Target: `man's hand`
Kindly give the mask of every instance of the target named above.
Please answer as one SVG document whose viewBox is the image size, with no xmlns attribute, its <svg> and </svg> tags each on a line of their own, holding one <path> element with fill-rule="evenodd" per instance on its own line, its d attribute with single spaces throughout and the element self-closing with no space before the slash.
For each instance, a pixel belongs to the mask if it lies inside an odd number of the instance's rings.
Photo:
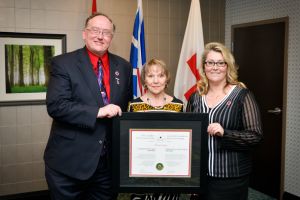
<svg viewBox="0 0 300 200">
<path fill-rule="evenodd" d="M 122 115 L 122 111 L 120 107 L 114 104 L 109 104 L 105 106 L 101 108 L 100 107 L 98 113 L 97 118 L 103 118 L 108 117 L 106 118 L 111 118 L 118 115 L 120 116 Z"/>
</svg>

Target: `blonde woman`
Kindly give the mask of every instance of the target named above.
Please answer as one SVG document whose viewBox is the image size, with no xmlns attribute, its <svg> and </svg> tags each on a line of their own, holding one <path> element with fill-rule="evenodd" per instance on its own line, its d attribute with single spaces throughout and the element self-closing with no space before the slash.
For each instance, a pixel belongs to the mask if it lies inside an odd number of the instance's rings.
<svg viewBox="0 0 300 200">
<path fill-rule="evenodd" d="M 209 153 L 208 168 L 208 187 L 207 200 L 247 200 L 248 196 L 249 175 L 251 171 L 251 157 L 250 152 L 252 148 L 261 142 L 263 136 L 259 109 L 253 95 L 242 82 L 238 81 L 237 69 L 234 58 L 230 51 L 222 44 L 213 42 L 206 45 L 202 58 L 202 64 L 200 70 L 201 79 L 198 83 L 198 91 L 192 95 L 188 102 L 187 108 L 187 112 L 209 113 L 209 125 L 207 129 L 208 135 L 208 148 Z"/>
</svg>

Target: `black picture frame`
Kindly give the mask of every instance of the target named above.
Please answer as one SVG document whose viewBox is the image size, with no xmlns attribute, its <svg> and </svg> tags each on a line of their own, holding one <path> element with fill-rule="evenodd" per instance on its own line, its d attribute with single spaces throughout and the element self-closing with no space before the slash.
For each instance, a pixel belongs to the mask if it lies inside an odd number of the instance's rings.
<svg viewBox="0 0 300 200">
<path fill-rule="evenodd" d="M 117 192 L 132 193 L 164 192 L 177 193 L 202 193 L 206 191 L 208 156 L 207 132 L 208 120 L 208 115 L 200 113 L 164 113 L 157 112 L 153 113 L 123 113 L 121 117 L 114 118 L 113 121 L 112 146 L 112 167 L 113 187 Z M 129 133 L 131 129 L 175 129 L 192 129 L 192 151 L 191 174 L 190 178 L 182 177 L 129 177 Z"/>
<path fill-rule="evenodd" d="M 0 32 L 0 106 L 4 106 L 44 104 L 45 102 L 47 85 L 45 79 L 49 66 L 50 60 L 52 57 L 66 52 L 66 34 L 55 34 L 33 33 L 7 32 Z M 34 65 L 34 67 L 31 67 L 31 71 L 28 69 L 30 64 L 25 64 L 31 62 L 27 60 L 33 59 L 34 54 L 45 58 L 43 60 L 45 64 Z M 24 78 L 20 79 L 20 76 L 29 76 L 29 71 L 39 77 L 38 84 L 36 80 L 32 81 L 32 78 Z M 34 91 L 34 89 L 30 90 L 30 86 L 33 85 L 39 87 L 39 83 L 43 89 L 41 90 Z M 29 52 L 33 52 L 30 55 L 23 53 L 25 48 Z M 18 57 L 20 59 L 13 59 L 16 61 L 12 62 L 12 56 Z M 21 55 L 16 48 L 24 50 Z M 37 52 L 39 50 L 33 51 L 34 48 L 45 49 Z M 13 85 L 17 85 L 17 87 L 22 89 L 15 90 Z M 42 81 L 40 77 L 44 77 Z M 21 63 L 20 58 L 23 58 Z M 19 82 L 15 79 L 21 80 Z"/>
</svg>

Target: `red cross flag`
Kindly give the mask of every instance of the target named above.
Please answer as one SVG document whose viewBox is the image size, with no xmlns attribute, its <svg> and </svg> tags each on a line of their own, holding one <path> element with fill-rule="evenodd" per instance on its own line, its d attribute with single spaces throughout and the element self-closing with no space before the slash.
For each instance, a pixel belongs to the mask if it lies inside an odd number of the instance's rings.
<svg viewBox="0 0 300 200">
<path fill-rule="evenodd" d="M 201 59 L 201 55 L 204 49 L 204 45 L 202 25 L 201 13 L 199 0 L 192 0 L 187 24 L 186 28 L 180 56 L 177 71 L 174 88 L 174 96 L 180 99 L 186 104 L 191 94 L 196 91 L 196 82 L 200 79 L 200 75 L 198 70 L 200 66 Z"/>
</svg>

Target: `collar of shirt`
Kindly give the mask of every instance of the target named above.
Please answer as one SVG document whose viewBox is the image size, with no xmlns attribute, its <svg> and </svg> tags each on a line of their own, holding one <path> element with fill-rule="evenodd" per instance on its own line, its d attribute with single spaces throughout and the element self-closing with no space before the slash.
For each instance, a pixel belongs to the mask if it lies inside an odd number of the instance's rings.
<svg viewBox="0 0 300 200">
<path fill-rule="evenodd" d="M 104 75 L 103 73 L 103 80 L 107 95 L 109 100 L 110 100 L 110 69 L 108 53 L 107 51 L 102 57 L 100 57 L 102 63 Z M 91 63 L 93 67 L 94 73 L 95 71 L 96 77 L 98 74 L 98 63 L 99 57 L 87 49 L 87 50 Z"/>
</svg>

